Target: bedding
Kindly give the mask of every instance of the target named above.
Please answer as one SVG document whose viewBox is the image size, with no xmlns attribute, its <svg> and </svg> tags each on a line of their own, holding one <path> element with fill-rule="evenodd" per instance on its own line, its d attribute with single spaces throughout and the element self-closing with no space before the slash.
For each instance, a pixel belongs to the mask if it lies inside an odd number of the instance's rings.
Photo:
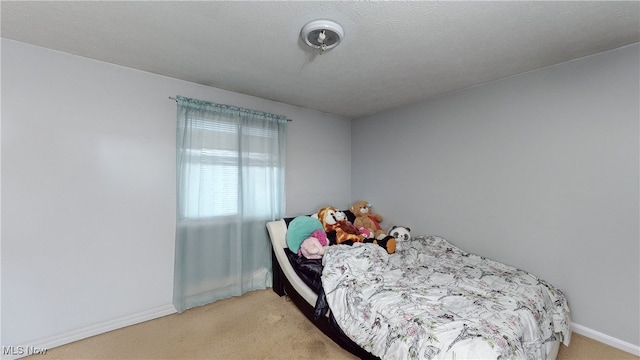
<svg viewBox="0 0 640 360">
<path fill-rule="evenodd" d="M 570 311 L 564 295 L 550 284 L 522 270 L 463 251 L 442 238 L 433 236 L 419 236 L 400 244 L 395 254 L 388 255 L 384 249 L 375 245 L 358 243 L 351 246 L 330 246 L 323 258 L 322 283 L 329 307 L 336 322 L 345 334 L 366 351 L 383 359 L 547 359 L 548 355 L 554 359 L 559 340 L 568 345 L 570 338 Z"/>
<path fill-rule="evenodd" d="M 295 253 L 288 249 L 285 249 L 286 256 L 295 271 L 305 284 L 311 288 L 316 294 L 320 294 L 322 290 L 321 278 L 323 267 L 321 259 L 308 259 Z"/>
</svg>

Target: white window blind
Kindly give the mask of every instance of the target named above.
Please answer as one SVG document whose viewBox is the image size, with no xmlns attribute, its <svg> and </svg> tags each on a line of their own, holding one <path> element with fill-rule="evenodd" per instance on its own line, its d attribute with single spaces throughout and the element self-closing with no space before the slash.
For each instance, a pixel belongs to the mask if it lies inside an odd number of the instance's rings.
<svg viewBox="0 0 640 360">
<path fill-rule="evenodd" d="M 185 180 L 190 188 L 188 199 L 183 202 L 182 219 L 202 219 L 236 215 L 241 201 L 252 206 L 244 206 L 245 215 L 259 215 L 270 211 L 269 207 L 274 201 L 272 193 L 273 184 L 269 183 L 280 164 L 271 147 L 278 134 L 276 130 L 257 128 L 246 125 L 241 127 L 223 121 L 201 120 L 193 120 L 192 141 L 196 146 L 186 151 L 188 167 Z M 253 197 L 249 199 L 242 199 L 239 190 L 241 180 L 248 182 L 244 186 L 254 187 L 254 191 L 249 192 Z"/>
</svg>

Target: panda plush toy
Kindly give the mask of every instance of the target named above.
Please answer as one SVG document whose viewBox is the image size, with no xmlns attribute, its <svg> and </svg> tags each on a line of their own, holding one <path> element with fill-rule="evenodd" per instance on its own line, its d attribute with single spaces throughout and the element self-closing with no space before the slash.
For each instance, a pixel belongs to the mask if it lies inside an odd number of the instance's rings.
<svg viewBox="0 0 640 360">
<path fill-rule="evenodd" d="M 388 232 L 390 236 L 394 237 L 398 242 L 404 241 L 408 241 L 411 238 L 410 229 L 409 227 L 399 226 L 395 226 L 395 225 L 391 228 L 390 228 Z"/>
</svg>

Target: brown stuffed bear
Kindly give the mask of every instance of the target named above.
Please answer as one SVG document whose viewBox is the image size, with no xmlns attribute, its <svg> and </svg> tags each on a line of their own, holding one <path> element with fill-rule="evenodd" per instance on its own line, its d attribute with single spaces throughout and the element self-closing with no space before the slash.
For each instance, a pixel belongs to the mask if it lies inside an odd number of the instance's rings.
<svg viewBox="0 0 640 360">
<path fill-rule="evenodd" d="M 388 235 L 380 226 L 379 224 L 383 219 L 381 215 L 373 213 L 371 209 L 371 204 L 366 201 L 357 201 L 351 206 L 350 210 L 355 216 L 354 225 L 357 227 L 363 227 L 369 229 L 374 235 L 374 239 L 382 239 Z"/>
<path fill-rule="evenodd" d="M 381 215 L 373 213 L 371 210 L 371 204 L 366 201 L 356 201 L 350 208 L 351 212 L 355 215 L 354 225 L 359 228 L 363 227 L 369 230 L 373 233 L 374 237 L 373 243 L 377 244 L 385 248 L 389 254 L 395 253 L 396 243 L 396 239 L 388 235 L 387 232 L 382 229 L 379 224 L 383 219 Z"/>
</svg>

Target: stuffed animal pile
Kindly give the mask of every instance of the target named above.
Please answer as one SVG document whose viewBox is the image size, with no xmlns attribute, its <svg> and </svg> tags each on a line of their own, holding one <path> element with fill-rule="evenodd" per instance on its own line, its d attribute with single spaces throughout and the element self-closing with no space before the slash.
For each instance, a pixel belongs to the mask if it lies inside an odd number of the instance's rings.
<svg viewBox="0 0 640 360">
<path fill-rule="evenodd" d="M 358 201 L 351 206 L 350 210 L 355 217 L 353 224 L 342 210 L 330 206 L 324 207 L 312 216 L 300 216 L 291 221 L 287 235 L 287 243 L 290 249 L 299 255 L 309 259 L 321 259 L 329 245 L 336 244 L 342 244 L 351 245 L 357 242 L 377 244 L 382 247 L 390 254 L 395 253 L 397 240 L 409 240 L 409 228 L 395 226 L 390 229 L 391 235 L 380 227 L 382 216 L 371 211 L 371 205 L 365 201 Z"/>
<path fill-rule="evenodd" d="M 356 242 L 374 243 L 384 248 L 390 254 L 395 253 L 396 241 L 393 237 L 389 236 L 383 231 L 376 232 L 376 229 L 372 229 L 361 223 L 357 223 L 359 214 L 355 213 L 356 219 L 353 224 L 349 221 L 344 213 L 336 208 L 328 206 L 321 209 L 318 213 L 318 218 L 326 231 L 330 237 L 335 236 L 335 244 L 352 244 Z"/>
</svg>

